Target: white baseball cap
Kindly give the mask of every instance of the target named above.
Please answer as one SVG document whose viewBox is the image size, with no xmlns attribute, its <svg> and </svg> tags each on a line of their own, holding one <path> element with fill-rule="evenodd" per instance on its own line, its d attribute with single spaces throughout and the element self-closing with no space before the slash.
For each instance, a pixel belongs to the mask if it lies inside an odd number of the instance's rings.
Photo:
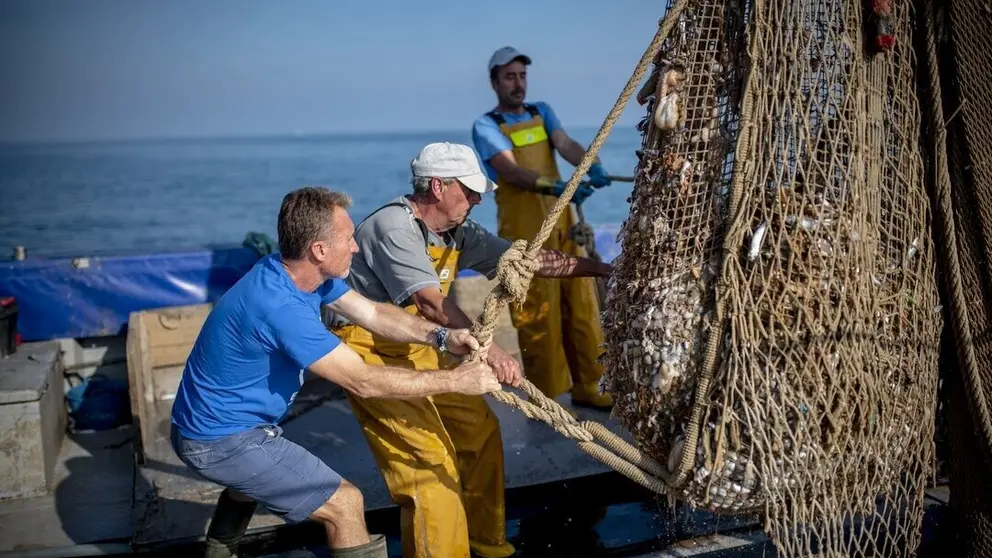
<svg viewBox="0 0 992 558">
<path fill-rule="evenodd" d="M 444 142 L 427 144 L 411 162 L 411 169 L 414 176 L 423 177 L 456 178 L 468 188 L 480 194 L 491 192 L 497 188 L 496 184 L 490 180 L 482 170 L 475 153 L 468 145 Z"/>
<path fill-rule="evenodd" d="M 526 65 L 530 65 L 532 62 L 529 57 L 521 53 L 511 46 L 506 46 L 495 51 L 489 60 L 488 69 L 490 72 L 495 67 L 505 65 L 518 58 Z"/>
</svg>

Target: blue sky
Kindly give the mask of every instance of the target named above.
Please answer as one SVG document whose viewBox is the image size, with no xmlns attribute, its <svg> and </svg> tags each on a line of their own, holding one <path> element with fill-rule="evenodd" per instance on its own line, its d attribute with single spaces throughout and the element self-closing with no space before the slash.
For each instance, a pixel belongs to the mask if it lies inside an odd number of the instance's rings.
<svg viewBox="0 0 992 558">
<path fill-rule="evenodd" d="M 550 102 L 567 128 L 600 125 L 655 32 L 666 2 L 641 0 L 502 0 L 498 2 L 385 0 L 346 1 L 116 0 L 3 0 L 0 11 L 0 141 L 46 141 L 175 137 L 468 129 L 475 118 L 494 104 L 485 66 L 493 50 L 509 44 L 533 56 L 528 98 Z M 643 110 L 627 110 L 621 123 L 634 124 Z"/>
</svg>

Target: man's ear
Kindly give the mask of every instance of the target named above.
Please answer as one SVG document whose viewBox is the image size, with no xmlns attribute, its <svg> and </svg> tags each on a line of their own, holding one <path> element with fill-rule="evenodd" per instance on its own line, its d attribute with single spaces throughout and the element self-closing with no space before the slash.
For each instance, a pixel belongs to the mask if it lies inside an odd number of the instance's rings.
<svg viewBox="0 0 992 558">
<path fill-rule="evenodd" d="M 445 189 L 445 185 L 443 179 L 436 177 L 432 177 L 431 184 L 431 190 L 434 196 L 439 201 Z"/>
<path fill-rule="evenodd" d="M 311 255 L 316 261 L 321 262 L 326 259 L 327 255 L 324 242 L 316 242 L 311 244 L 309 249 Z"/>
</svg>

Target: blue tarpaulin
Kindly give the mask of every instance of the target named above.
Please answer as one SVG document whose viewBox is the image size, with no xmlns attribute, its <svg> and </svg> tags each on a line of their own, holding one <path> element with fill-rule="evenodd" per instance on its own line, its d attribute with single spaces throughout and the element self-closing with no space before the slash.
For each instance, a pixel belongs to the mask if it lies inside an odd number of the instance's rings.
<svg viewBox="0 0 992 558">
<path fill-rule="evenodd" d="M 51 259 L 33 259 L 0 262 L 0 296 L 15 296 L 19 307 L 17 328 L 25 342 L 68 337 L 72 338 L 110 336 L 124 333 L 130 312 L 149 309 L 214 302 L 258 261 L 260 255 L 252 248 L 238 248 L 102 257 Z M 597 247 L 604 260 L 611 262 L 620 251 L 615 239 L 617 227 L 602 227 L 597 230 Z M 469 271 L 461 276 L 475 275 Z"/>
<path fill-rule="evenodd" d="M 130 312 L 148 309 L 216 301 L 228 289 L 260 258 L 255 250 L 239 248 L 122 256 L 12 261 L 0 263 L 0 295 L 16 297 L 19 308 L 17 327 L 25 342 L 67 337 L 86 337 L 109 336 L 124 333 Z"/>
</svg>

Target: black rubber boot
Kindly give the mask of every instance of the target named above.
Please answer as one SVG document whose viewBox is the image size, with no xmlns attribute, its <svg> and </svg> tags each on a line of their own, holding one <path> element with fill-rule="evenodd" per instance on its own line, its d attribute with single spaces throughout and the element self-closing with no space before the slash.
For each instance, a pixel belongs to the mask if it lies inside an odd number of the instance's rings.
<svg viewBox="0 0 992 558">
<path fill-rule="evenodd" d="M 231 497 L 229 490 L 225 489 L 221 494 L 207 532 L 205 558 L 236 558 L 238 546 L 249 524 L 257 505 L 256 501 L 239 501 Z"/>
<path fill-rule="evenodd" d="M 330 557 L 335 558 L 388 558 L 386 539 L 382 534 L 378 535 L 370 535 L 371 542 L 367 544 L 358 546 L 340 549 L 330 549 Z"/>
</svg>

